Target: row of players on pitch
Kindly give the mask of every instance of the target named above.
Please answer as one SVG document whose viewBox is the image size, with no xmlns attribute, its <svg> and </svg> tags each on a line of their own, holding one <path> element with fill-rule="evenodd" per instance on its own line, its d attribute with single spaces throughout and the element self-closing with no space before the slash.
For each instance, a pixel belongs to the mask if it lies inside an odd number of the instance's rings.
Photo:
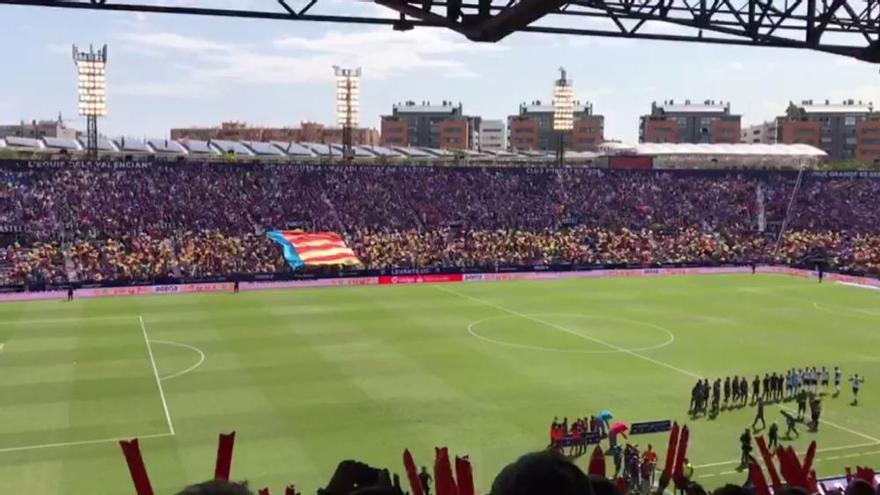
<svg viewBox="0 0 880 495">
<path fill-rule="evenodd" d="M 692 389 L 689 412 L 694 416 L 703 414 L 717 415 L 722 405 L 722 390 L 724 408 L 748 405 L 750 399 L 753 406 L 760 399 L 766 402 L 796 399 L 805 393 L 818 394 L 830 387 L 831 374 L 826 367 L 802 369 L 792 369 L 782 373 L 765 373 L 763 381 L 758 374 L 753 378 L 750 397 L 748 380 L 744 377 L 727 377 L 722 381 L 719 377 L 710 388 L 708 379 L 698 380 Z M 857 404 L 859 390 L 865 379 L 856 373 L 849 378 L 853 391 L 853 404 Z M 833 372 L 835 396 L 839 395 L 842 377 L 842 370 L 835 365 Z"/>
</svg>

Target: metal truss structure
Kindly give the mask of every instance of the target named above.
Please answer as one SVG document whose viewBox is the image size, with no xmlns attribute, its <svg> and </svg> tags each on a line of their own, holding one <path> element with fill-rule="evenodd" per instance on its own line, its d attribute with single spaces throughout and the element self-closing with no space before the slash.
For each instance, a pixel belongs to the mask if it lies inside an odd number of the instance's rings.
<svg viewBox="0 0 880 495">
<path fill-rule="evenodd" d="M 228 8 L 230 1 L 204 0 L 194 2 L 130 0 L 0 0 L 0 4 L 113 11 L 199 15 L 243 18 L 333 22 L 389 26 L 402 31 L 422 26 L 441 27 L 454 30 L 476 42 L 498 42 L 514 32 L 524 32 L 693 42 L 768 47 L 800 48 L 847 56 L 873 63 L 880 63 L 880 0 L 504 0 L 350 0 L 352 8 L 340 10 L 340 2 L 323 2 L 319 0 L 265 0 L 266 10 Z M 363 8 L 370 2 L 383 6 L 387 11 Z"/>
</svg>

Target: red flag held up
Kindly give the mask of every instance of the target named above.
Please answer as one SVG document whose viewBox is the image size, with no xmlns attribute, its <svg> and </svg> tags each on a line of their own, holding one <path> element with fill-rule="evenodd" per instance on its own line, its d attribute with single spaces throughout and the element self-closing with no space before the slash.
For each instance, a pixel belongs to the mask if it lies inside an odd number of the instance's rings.
<svg viewBox="0 0 880 495">
<path fill-rule="evenodd" d="M 408 449 L 403 452 L 403 459 L 404 465 L 411 488 L 411 493 L 414 495 L 423 495 L 422 487 L 418 476 L 414 460 Z"/>
<path fill-rule="evenodd" d="M 683 470 L 684 460 L 687 455 L 688 442 L 689 438 L 689 430 L 687 426 L 684 426 L 681 430 L 678 447 L 676 453 L 676 458 L 673 470 L 673 480 L 676 486 L 681 489 L 684 489 L 685 483 L 684 484 Z"/>
<path fill-rule="evenodd" d="M 227 434 L 220 434 L 218 444 L 215 468 L 215 479 L 229 481 L 235 436 L 235 432 Z"/>
<path fill-rule="evenodd" d="M 606 477 L 606 472 L 605 457 L 604 453 L 599 445 L 596 445 L 591 455 L 589 464 L 588 473 L 591 475 L 602 477 Z"/>
<path fill-rule="evenodd" d="M 779 490 L 782 485 L 780 478 L 773 461 L 773 457 L 768 448 L 763 435 L 755 438 L 757 444 L 760 452 L 768 471 L 774 491 Z"/>
<path fill-rule="evenodd" d="M 751 458 L 749 464 L 749 479 L 755 488 L 755 495 L 771 495 L 766 479 L 760 467 L 754 458 Z"/>
<path fill-rule="evenodd" d="M 672 427 L 670 434 L 666 455 L 664 467 L 661 476 L 661 485 L 664 479 L 666 484 L 672 476 L 676 450 L 678 444 L 679 432 L 679 426 L 676 421 Z"/>
<path fill-rule="evenodd" d="M 137 495 L 154 495 L 153 491 L 140 450 L 138 440 L 136 439 L 129 441 L 121 441 L 119 442 L 126 460 L 132 479 Z"/>
<path fill-rule="evenodd" d="M 461 458 L 456 456 L 455 464 L 456 468 L 456 478 L 458 491 L 458 495 L 475 495 L 475 492 L 473 480 L 472 466 L 468 458 Z"/>
</svg>

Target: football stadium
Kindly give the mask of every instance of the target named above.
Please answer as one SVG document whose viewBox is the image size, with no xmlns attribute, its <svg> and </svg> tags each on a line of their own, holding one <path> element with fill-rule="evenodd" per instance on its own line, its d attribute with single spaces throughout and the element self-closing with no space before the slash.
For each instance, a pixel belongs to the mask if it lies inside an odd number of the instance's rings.
<svg viewBox="0 0 880 495">
<path fill-rule="evenodd" d="M 392 78 L 369 56 L 363 67 L 331 65 L 322 77 L 336 95 L 325 104 L 299 99 L 292 105 L 330 107 L 338 127 L 303 121 L 300 127 L 254 127 L 228 120 L 218 127 L 177 127 L 164 138 L 113 137 L 111 126 L 129 125 L 107 111 L 113 94 L 138 109 L 134 125 L 152 126 L 166 86 L 142 85 L 109 94 L 115 60 L 178 50 L 217 63 L 217 53 L 255 56 L 274 74 L 287 62 L 232 46 L 230 27 L 264 20 L 339 26 L 326 48 L 311 52 L 305 39 L 275 39 L 273 49 L 294 49 L 297 70 L 309 56 L 345 57 L 375 43 L 356 26 L 379 26 L 392 58 L 402 38 L 416 54 L 404 60 L 472 82 L 503 67 L 472 74 L 446 60 L 418 58 L 481 44 L 519 56 L 512 34 L 636 39 L 798 50 L 841 59 L 839 78 L 880 62 L 880 4 L 850 0 L 808 5 L 746 0 L 694 7 L 686 2 L 397 1 L 347 2 L 156 2 L 0 0 L 0 13 L 23 39 L 49 40 L 49 31 L 33 33 L 27 21 L 59 24 L 50 37 L 63 36 L 68 19 L 105 19 L 122 49 L 74 44 L 70 79 L 47 82 L 80 117 L 0 125 L 0 488 L 8 494 L 181 495 L 366 495 L 867 495 L 878 493 L 880 374 L 880 171 L 880 116 L 869 101 L 790 102 L 774 120 L 746 128 L 730 102 L 655 100 L 638 120 L 636 145 L 609 138 L 618 125 L 583 100 L 565 67 L 540 80 L 553 103 L 532 100 L 501 121 L 465 113 L 463 103 L 396 102 L 377 128 L 362 127 L 362 88 Z M 199 83 L 196 99 L 219 94 L 236 73 L 218 70 L 209 76 L 172 63 L 170 69 Z M 144 28 L 172 29 L 179 18 L 195 31 L 223 19 L 229 44 L 179 34 L 142 35 Z M 0 103 L 0 115 L 42 103 L 27 95 Z M 435 29 L 451 38 L 405 38 Z M 643 24 L 679 26 L 675 30 L 644 31 Z M 206 110 L 173 100 L 180 113 Z M 291 82 L 306 95 L 313 80 Z M 8 75 L 8 95 L 20 80 Z"/>
</svg>

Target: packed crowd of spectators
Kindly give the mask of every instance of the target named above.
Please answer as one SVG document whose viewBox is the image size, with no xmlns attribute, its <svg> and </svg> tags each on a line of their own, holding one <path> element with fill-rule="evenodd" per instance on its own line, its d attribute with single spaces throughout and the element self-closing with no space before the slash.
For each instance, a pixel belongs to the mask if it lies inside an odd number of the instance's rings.
<svg viewBox="0 0 880 495">
<path fill-rule="evenodd" d="M 762 174 L 677 171 L 619 171 L 577 168 L 342 167 L 277 165 L 227 165 L 188 163 L 109 168 L 82 166 L 39 168 L 8 166 L 0 172 L 0 226 L 25 231 L 27 241 L 9 236 L 0 251 L 0 284 L 74 280 L 97 281 L 277 272 L 286 270 L 278 248 L 263 236 L 265 230 L 293 226 L 341 232 L 366 267 L 484 266 L 534 263 L 631 264 L 765 262 L 801 263 L 806 259 L 827 259 L 832 268 L 880 274 L 880 223 L 875 204 L 880 194 L 880 178 L 805 176 L 792 203 L 786 232 L 777 252 L 775 238 L 787 213 L 797 179 L 796 174 Z"/>
</svg>

